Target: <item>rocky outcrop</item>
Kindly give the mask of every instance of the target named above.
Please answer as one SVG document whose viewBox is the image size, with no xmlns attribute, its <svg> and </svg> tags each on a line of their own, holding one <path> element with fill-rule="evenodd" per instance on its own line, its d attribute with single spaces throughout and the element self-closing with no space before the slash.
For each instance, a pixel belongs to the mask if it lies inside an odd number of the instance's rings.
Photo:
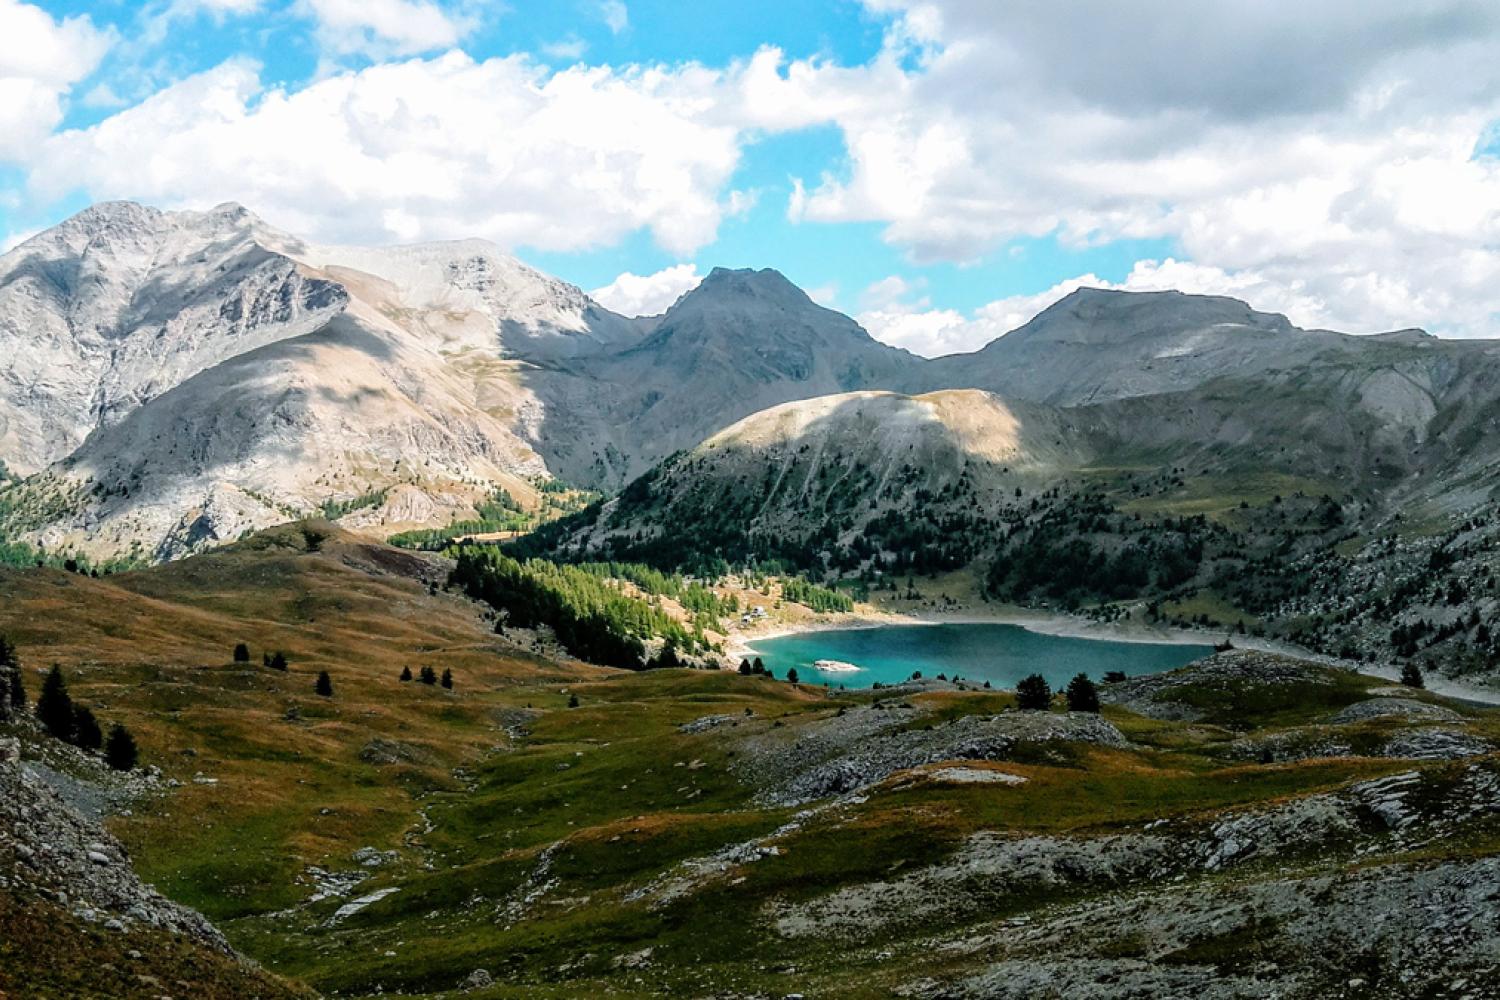
<svg viewBox="0 0 1500 1000">
<path fill-rule="evenodd" d="M 897 995 L 915 998 L 1022 1000 L 1043 996 L 1098 1000 L 1126 997 L 1194 997 L 1203 1000 L 1318 1000 L 1375 997 L 1403 1000 L 1438 996 L 1479 1000 L 1493 996 L 1493 976 L 1500 944 L 1500 860 L 1487 858 L 1427 865 L 1396 864 L 1304 878 L 1275 878 L 1255 883 L 1165 888 L 1159 891 L 1109 896 L 1054 909 L 1041 919 L 1015 918 L 991 934 L 941 943 L 950 954 L 992 955 L 988 969 L 956 980 L 910 982 Z"/>
<path fill-rule="evenodd" d="M 1008 712 L 993 716 L 969 716 L 933 725 L 922 724 L 920 710 L 905 704 L 856 707 L 788 734 L 776 729 L 743 742 L 738 769 L 743 777 L 761 787 L 760 799 L 771 805 L 795 805 L 872 786 L 898 771 L 946 761 L 1009 760 L 1025 745 L 1084 743 L 1120 748 L 1129 745 L 1119 731 L 1097 715 L 1084 713 Z"/>
<path fill-rule="evenodd" d="M 1478 764 L 1434 772 L 1405 772 L 1354 784 L 1336 792 L 1306 796 L 1275 806 L 1228 812 L 1204 819 L 1187 818 L 1153 823 L 1129 832 L 1103 835 L 1010 835 L 994 832 L 975 833 L 952 858 L 892 880 L 863 883 L 803 902 L 780 904 L 772 915 L 777 932 L 788 937 L 837 937 L 859 941 L 903 928 L 961 923 L 991 913 L 1033 908 L 1038 900 L 1063 901 L 1106 890 L 1131 898 L 1139 892 L 1233 870 L 1243 879 L 1263 876 L 1267 866 L 1328 862 L 1335 867 L 1378 850 L 1401 850 L 1488 827 L 1500 813 L 1500 775 L 1492 765 Z M 1500 894 L 1497 890 L 1486 913 L 1500 919 Z"/>
<path fill-rule="evenodd" d="M 45 783 L 30 774 L 21 763 L 19 744 L 14 740 L 0 740 L 0 891 L 17 894 L 38 894 L 69 910 L 76 918 L 125 935 L 138 928 L 170 931 L 226 954 L 232 951 L 222 935 L 200 914 L 171 902 L 138 879 L 121 844 L 96 823 L 81 816 Z"/>
<path fill-rule="evenodd" d="M 1329 722 L 1336 725 L 1363 721 L 1379 718 L 1393 718 L 1450 722 L 1460 722 L 1464 719 L 1459 713 L 1446 707 L 1401 697 L 1381 697 L 1359 702 L 1347 706 L 1329 718 Z"/>
<path fill-rule="evenodd" d="M 1201 701 L 1203 694 L 1242 692 L 1253 693 L 1260 689 L 1306 686 L 1333 688 L 1337 677 L 1332 669 L 1307 661 L 1261 651 L 1236 649 L 1217 654 L 1178 670 L 1136 677 L 1106 685 L 1101 690 L 1101 700 L 1151 718 L 1180 721 L 1197 721 L 1206 715 L 1194 702 Z"/>
</svg>

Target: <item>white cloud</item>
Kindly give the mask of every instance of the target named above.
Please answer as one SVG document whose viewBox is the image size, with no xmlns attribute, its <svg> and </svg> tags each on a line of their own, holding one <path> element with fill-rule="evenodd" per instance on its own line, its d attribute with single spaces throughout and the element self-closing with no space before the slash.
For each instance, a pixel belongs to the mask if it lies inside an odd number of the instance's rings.
<svg viewBox="0 0 1500 1000">
<path fill-rule="evenodd" d="M 996 5 L 985 0 L 867 0 L 867 5 L 901 17 L 882 55 L 863 68 L 761 59 L 746 75 L 746 109 L 771 129 L 830 123 L 843 132 L 849 160 L 843 169 L 793 186 L 787 217 L 805 223 L 879 222 L 887 240 L 918 262 L 976 260 L 1018 238 L 1052 236 L 1080 248 L 1126 238 L 1167 240 L 1201 266 L 1249 283 L 1262 299 L 1297 303 L 1303 313 L 1351 330 L 1418 324 L 1449 333 L 1500 334 L 1493 312 L 1493 286 L 1500 269 L 1500 160 L 1472 156 L 1500 114 L 1500 6 L 1475 0 L 1361 0 L 1175 3 L 1171 2 Z M 929 340 L 948 338 L 927 319 Z"/>
<path fill-rule="evenodd" d="M 217 16 L 250 14 L 259 11 L 265 0 L 174 0 L 173 7 L 180 13 L 206 12 Z"/>
<path fill-rule="evenodd" d="M 74 85 L 92 73 L 112 42 L 110 33 L 96 29 L 86 15 L 57 20 L 38 7 L 13 0 L 0 0 L 0 160 L 20 160 L 55 128 L 64 116 L 63 100 Z"/>
<path fill-rule="evenodd" d="M 628 9 L 623 0 L 601 0 L 599 7 L 600 15 L 609 29 L 614 34 L 618 34 L 625 30 L 628 25 Z"/>
<path fill-rule="evenodd" d="M 173 207 L 239 200 L 298 234 L 324 241 L 370 242 L 483 236 L 509 247 L 567 250 L 612 243 L 645 227 L 662 247 L 683 257 L 712 241 L 725 210 L 719 198 L 739 161 L 739 131 L 714 119 L 720 75 L 697 67 L 619 70 L 578 66 L 551 75 L 523 56 L 477 62 L 459 51 L 432 59 L 382 65 L 328 77 L 295 92 L 264 88 L 255 65 L 237 60 L 188 78 L 86 130 L 61 133 L 39 147 L 30 174 L 33 193 L 44 200 L 80 188 L 94 198 L 129 197 Z"/>
<path fill-rule="evenodd" d="M 325 48 L 337 54 L 361 53 L 375 57 L 410 55 L 451 48 L 473 29 L 474 21 L 466 15 L 451 12 L 433 0 L 303 0 L 306 8 L 318 21 L 318 38 Z"/>
<path fill-rule="evenodd" d="M 698 286 L 702 279 L 693 263 L 686 263 L 671 266 L 653 274 L 643 276 L 628 272 L 622 273 L 610 284 L 589 293 L 592 298 L 609 309 L 626 316 L 652 316 L 664 312 L 680 297 Z"/>
<path fill-rule="evenodd" d="M 36 228 L 9 233 L 0 238 L 0 254 L 7 253 L 12 249 L 38 233 Z"/>
<path fill-rule="evenodd" d="M 542 53 L 552 59 L 563 61 L 576 61 L 584 55 L 588 47 L 586 42 L 575 35 L 570 36 L 541 46 Z"/>
<path fill-rule="evenodd" d="M 810 299 L 819 305 L 829 308 L 837 308 L 837 302 L 839 291 L 838 283 L 831 283 L 824 285 L 809 287 L 804 290 Z"/>
<path fill-rule="evenodd" d="M 118 108 L 126 106 L 129 102 L 119 95 L 109 84 L 101 82 L 92 87 L 82 98 L 82 103 L 86 106 L 96 108 Z"/>
</svg>

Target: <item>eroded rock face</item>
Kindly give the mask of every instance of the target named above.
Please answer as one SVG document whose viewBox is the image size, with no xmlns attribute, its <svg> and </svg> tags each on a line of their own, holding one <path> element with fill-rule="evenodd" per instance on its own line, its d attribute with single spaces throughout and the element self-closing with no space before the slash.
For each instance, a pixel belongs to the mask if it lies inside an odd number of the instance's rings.
<svg viewBox="0 0 1500 1000">
<path fill-rule="evenodd" d="M 69 909 L 75 916 L 124 934 L 137 927 L 168 930 L 225 953 L 232 953 L 228 943 L 206 918 L 161 896 L 137 877 L 121 844 L 95 822 L 85 819 L 22 765 L 16 740 L 0 740 L 0 892 L 40 894 Z"/>
</svg>

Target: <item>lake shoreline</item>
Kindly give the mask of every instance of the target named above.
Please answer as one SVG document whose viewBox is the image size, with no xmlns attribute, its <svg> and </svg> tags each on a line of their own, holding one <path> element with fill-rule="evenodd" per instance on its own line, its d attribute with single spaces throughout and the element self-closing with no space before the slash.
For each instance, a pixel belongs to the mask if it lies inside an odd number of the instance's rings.
<svg viewBox="0 0 1500 1000">
<path fill-rule="evenodd" d="M 1399 668 L 1388 664 L 1350 664 L 1284 641 L 1214 630 L 1165 628 L 1134 621 L 1099 622 L 1079 616 L 1021 608 L 1003 607 L 980 611 L 936 612 L 889 612 L 873 609 L 831 615 L 803 622 L 777 622 L 728 636 L 725 657 L 730 667 L 737 666 L 739 659 L 756 658 L 755 642 L 820 632 L 872 629 L 897 626 L 980 624 L 1014 625 L 1035 633 L 1059 637 L 1156 644 L 1212 645 L 1226 638 L 1237 648 L 1280 654 L 1399 682 Z M 1428 677 L 1427 688 L 1431 693 L 1484 705 L 1500 705 L 1500 690 L 1475 686 L 1441 677 Z"/>
<path fill-rule="evenodd" d="M 771 623 L 764 627 L 736 632 L 727 639 L 725 657 L 735 661 L 756 655 L 755 643 L 778 638 L 829 631 L 840 631 L 900 626 L 993 624 L 1018 626 L 1034 633 L 1059 637 L 1174 645 L 1212 645 L 1221 640 L 1216 632 L 1160 628 L 1134 622 L 1098 622 L 1072 615 L 1015 608 L 999 608 L 980 612 L 885 612 L 872 609 L 827 616 L 812 621 Z M 1309 657 L 1314 655 L 1289 644 L 1246 636 L 1232 636 L 1237 647 Z"/>
</svg>

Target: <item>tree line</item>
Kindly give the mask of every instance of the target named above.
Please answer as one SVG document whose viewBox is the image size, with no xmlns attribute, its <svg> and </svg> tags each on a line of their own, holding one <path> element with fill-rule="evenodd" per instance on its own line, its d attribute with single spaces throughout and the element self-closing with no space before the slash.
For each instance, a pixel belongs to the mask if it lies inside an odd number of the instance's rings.
<svg viewBox="0 0 1500 1000">
<path fill-rule="evenodd" d="M 46 676 L 34 708 L 35 717 L 47 733 L 88 753 L 102 752 L 107 765 L 116 771 L 127 772 L 135 768 L 139 759 L 138 748 L 133 736 L 123 724 L 114 723 L 106 736 L 92 709 L 73 700 L 60 667 L 54 665 Z M 27 708 L 24 677 L 17 649 L 5 636 L 0 635 L 0 677 L 4 690 L 0 694 L 0 722 L 16 721 Z"/>
</svg>

